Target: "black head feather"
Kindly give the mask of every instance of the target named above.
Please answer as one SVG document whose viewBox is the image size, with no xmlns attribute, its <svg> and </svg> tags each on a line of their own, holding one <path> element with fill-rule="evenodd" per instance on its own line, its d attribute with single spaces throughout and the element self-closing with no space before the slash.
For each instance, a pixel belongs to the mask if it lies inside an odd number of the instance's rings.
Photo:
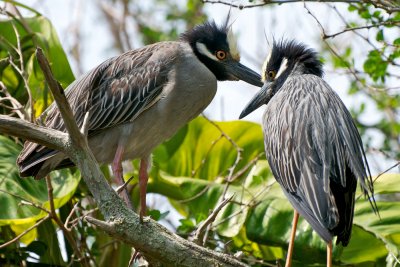
<svg viewBox="0 0 400 267">
<path fill-rule="evenodd" d="M 193 51 L 200 61 L 208 67 L 215 75 L 218 80 L 229 80 L 230 78 L 223 65 L 199 52 L 198 44 L 203 44 L 207 49 L 211 55 L 215 55 L 217 51 L 221 50 L 225 51 L 229 53 L 230 49 L 228 41 L 228 31 L 229 33 L 228 18 L 225 24 L 221 26 L 217 26 L 214 21 L 204 23 L 196 26 L 192 29 L 187 31 L 181 35 L 180 40 L 183 41 L 188 42 L 192 48 Z"/>
<path fill-rule="evenodd" d="M 314 49 L 308 48 L 303 44 L 299 43 L 295 41 L 289 41 L 283 40 L 279 42 L 274 41 L 270 57 L 264 70 L 264 71 L 273 70 L 279 70 L 282 62 L 286 57 L 289 65 L 293 67 L 298 67 L 301 74 L 312 74 L 321 77 L 323 76 L 323 63 L 319 60 L 318 55 Z"/>
<path fill-rule="evenodd" d="M 196 25 L 193 29 L 187 31 L 180 36 L 180 39 L 189 43 L 192 47 L 199 42 L 205 44 L 210 50 L 215 50 L 221 47 L 221 46 L 225 46 L 225 48 L 229 48 L 229 45 L 227 41 L 227 35 L 228 31 L 227 24 L 220 26 L 216 25 L 215 21 L 211 21 L 200 25 Z"/>
</svg>

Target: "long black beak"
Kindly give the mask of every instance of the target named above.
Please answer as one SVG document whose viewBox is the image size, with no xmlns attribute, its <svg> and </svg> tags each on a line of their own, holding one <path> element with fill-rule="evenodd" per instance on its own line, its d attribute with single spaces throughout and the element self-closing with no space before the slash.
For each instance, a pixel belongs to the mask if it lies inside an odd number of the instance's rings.
<svg viewBox="0 0 400 267">
<path fill-rule="evenodd" d="M 227 63 L 225 66 L 230 75 L 234 76 L 235 77 L 240 80 L 242 80 L 248 83 L 256 86 L 260 87 L 264 84 L 261 81 L 261 76 L 257 73 L 249 68 L 238 62 L 234 61 Z"/>
<path fill-rule="evenodd" d="M 272 96 L 272 83 L 270 82 L 265 82 L 261 89 L 252 99 L 243 110 L 238 118 L 241 119 L 260 107 L 261 105 L 266 104 L 268 103 Z"/>
</svg>

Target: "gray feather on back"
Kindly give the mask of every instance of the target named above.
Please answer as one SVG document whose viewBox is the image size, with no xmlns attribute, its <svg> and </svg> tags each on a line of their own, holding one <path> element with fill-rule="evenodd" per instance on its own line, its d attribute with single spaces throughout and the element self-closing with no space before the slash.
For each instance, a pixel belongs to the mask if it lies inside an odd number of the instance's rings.
<svg viewBox="0 0 400 267">
<path fill-rule="evenodd" d="M 361 187 L 364 192 L 372 192 L 372 183 L 360 136 L 350 114 L 338 96 L 323 79 L 314 75 L 291 75 L 267 105 L 264 117 L 264 125 L 265 145 L 267 157 L 274 175 L 286 192 L 285 193 L 294 207 L 305 217 L 325 241 L 329 242 L 339 222 L 339 211 L 333 194 L 335 190 L 343 190 L 342 194 L 348 194 L 353 195 L 355 191 L 356 178 L 360 180 Z M 354 199 L 348 204 L 352 214 L 354 207 Z"/>
</svg>

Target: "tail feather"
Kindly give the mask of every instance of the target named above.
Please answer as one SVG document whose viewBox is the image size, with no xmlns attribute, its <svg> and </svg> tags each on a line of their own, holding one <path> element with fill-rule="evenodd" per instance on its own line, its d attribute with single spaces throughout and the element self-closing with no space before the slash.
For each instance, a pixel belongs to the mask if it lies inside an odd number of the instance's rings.
<svg viewBox="0 0 400 267">
<path fill-rule="evenodd" d="M 333 194 L 335 198 L 336 205 L 338 209 L 339 213 L 339 224 L 331 231 L 337 236 L 336 245 L 342 243 L 343 246 L 347 246 L 350 240 L 352 228 L 353 219 L 354 215 L 355 195 L 357 184 L 357 180 L 354 174 L 348 166 L 346 166 L 345 175 L 346 173 L 346 185 L 344 188 L 341 184 L 337 183 L 332 179 L 330 185 Z"/>
<path fill-rule="evenodd" d="M 36 180 L 44 177 L 53 170 L 57 168 L 60 162 L 61 162 L 65 159 L 65 155 L 60 152 L 37 144 L 29 142 L 25 142 L 24 147 L 19 156 L 17 160 L 17 164 L 19 167 L 20 176 L 23 177 L 34 176 Z"/>
</svg>

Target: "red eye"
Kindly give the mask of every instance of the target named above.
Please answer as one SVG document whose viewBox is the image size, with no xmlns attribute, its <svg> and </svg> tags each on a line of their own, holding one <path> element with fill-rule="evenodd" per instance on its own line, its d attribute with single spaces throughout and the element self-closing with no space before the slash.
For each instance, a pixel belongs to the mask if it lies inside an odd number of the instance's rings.
<svg viewBox="0 0 400 267">
<path fill-rule="evenodd" d="M 222 60 L 226 58 L 226 52 L 222 50 L 218 50 L 216 53 L 216 55 L 217 59 Z"/>
</svg>

